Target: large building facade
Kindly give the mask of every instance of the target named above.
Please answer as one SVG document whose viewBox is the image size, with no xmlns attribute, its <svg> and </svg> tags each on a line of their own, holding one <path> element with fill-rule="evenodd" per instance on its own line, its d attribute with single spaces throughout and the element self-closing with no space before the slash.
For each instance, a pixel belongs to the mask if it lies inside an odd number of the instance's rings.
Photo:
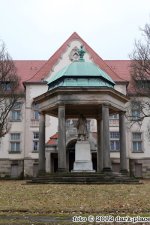
<svg viewBox="0 0 150 225">
<path fill-rule="evenodd" d="M 20 99 L 11 112 L 9 116 L 9 122 L 11 126 L 10 132 L 0 139 L 0 177 L 10 177 L 15 178 L 20 177 L 29 177 L 36 176 L 38 172 L 39 160 L 39 119 L 40 117 L 38 104 L 35 104 L 34 99 L 39 96 L 48 91 L 47 81 L 54 76 L 65 67 L 75 61 L 79 58 L 78 50 L 82 44 L 86 52 L 85 57 L 85 61 L 94 63 L 103 71 L 108 74 L 115 83 L 114 89 L 129 98 L 129 101 L 124 106 L 126 110 L 131 112 L 135 120 L 138 114 L 138 109 L 131 110 L 129 106 L 132 98 L 129 96 L 130 70 L 130 60 L 103 60 L 77 33 L 73 33 L 61 47 L 46 61 L 14 61 L 18 72 L 18 74 L 21 78 L 21 84 L 24 91 L 24 98 Z M 148 130 L 150 122 L 150 118 L 145 118 L 140 126 L 136 123 L 132 124 L 126 118 L 126 143 L 127 167 L 130 174 L 139 177 L 150 177 L 150 143 Z M 58 168 L 58 119 L 53 116 L 46 115 L 45 130 L 45 140 L 46 172 L 56 172 Z M 119 115 L 116 113 L 110 113 L 109 118 L 110 152 L 112 171 L 120 172 L 120 144 L 119 121 Z M 75 145 L 77 138 L 76 119 L 66 119 L 66 145 L 67 167 L 68 171 L 72 170 L 75 157 Z M 88 122 L 89 141 L 90 143 L 94 170 L 97 170 L 97 120 L 89 118 L 87 118 Z"/>
</svg>

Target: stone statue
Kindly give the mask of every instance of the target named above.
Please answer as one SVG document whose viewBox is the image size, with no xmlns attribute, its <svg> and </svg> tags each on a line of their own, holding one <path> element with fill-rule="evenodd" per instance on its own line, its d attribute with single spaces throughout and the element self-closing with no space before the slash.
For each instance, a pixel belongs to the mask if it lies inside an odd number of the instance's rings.
<svg viewBox="0 0 150 225">
<path fill-rule="evenodd" d="M 80 57 L 80 59 L 78 60 L 83 61 L 84 61 L 83 56 L 84 58 L 85 50 L 84 51 L 83 46 L 82 44 L 79 50 L 78 49 L 78 53 Z"/>
<path fill-rule="evenodd" d="M 81 114 L 77 122 L 76 128 L 77 126 L 78 139 L 76 140 L 82 141 L 86 141 L 88 137 L 87 125 L 87 121 L 85 117 Z"/>
</svg>

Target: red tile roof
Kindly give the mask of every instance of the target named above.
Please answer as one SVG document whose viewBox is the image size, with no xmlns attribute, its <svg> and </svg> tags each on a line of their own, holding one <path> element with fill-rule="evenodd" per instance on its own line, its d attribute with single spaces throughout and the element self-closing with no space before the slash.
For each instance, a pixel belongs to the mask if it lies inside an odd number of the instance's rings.
<svg viewBox="0 0 150 225">
<path fill-rule="evenodd" d="M 14 62 L 16 66 L 18 75 L 21 77 L 21 82 L 24 82 L 29 80 L 35 75 L 36 71 L 40 70 L 43 65 L 48 61 L 44 60 L 14 60 Z M 130 80 L 130 60 L 104 60 L 108 66 L 116 72 L 123 80 L 128 81 Z M 115 79 L 114 81 L 116 81 Z"/>
<path fill-rule="evenodd" d="M 106 64 L 110 66 L 109 67 L 113 69 L 123 80 L 130 81 L 130 70 L 131 60 L 105 60 Z"/>
<path fill-rule="evenodd" d="M 58 133 L 55 133 L 55 134 L 51 136 L 47 143 L 49 145 L 57 145 Z"/>
<path fill-rule="evenodd" d="M 46 61 L 44 60 L 14 60 L 15 65 L 17 69 L 17 73 L 18 75 L 21 79 L 21 83 L 23 83 L 25 81 L 30 79 L 40 68 L 44 65 Z"/>
</svg>

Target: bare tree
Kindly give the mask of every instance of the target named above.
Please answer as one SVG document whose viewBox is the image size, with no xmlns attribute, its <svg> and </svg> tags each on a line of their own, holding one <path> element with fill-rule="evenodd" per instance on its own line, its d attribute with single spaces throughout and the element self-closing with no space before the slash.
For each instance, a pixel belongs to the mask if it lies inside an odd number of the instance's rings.
<svg viewBox="0 0 150 225">
<path fill-rule="evenodd" d="M 0 46 L 0 137 L 3 137 L 9 130 L 10 129 L 9 116 L 10 111 L 11 111 L 15 104 L 18 100 L 20 98 L 21 94 L 19 87 L 19 78 L 17 75 L 17 73 L 16 68 L 12 59 L 9 55 L 7 51 L 3 42 L 2 42 Z"/>
<path fill-rule="evenodd" d="M 134 49 L 130 57 L 132 61 L 131 66 L 131 81 L 129 91 L 129 95 L 132 96 L 131 105 L 131 110 L 129 111 L 135 112 L 130 114 L 130 120 L 134 122 L 143 123 L 141 122 L 145 119 L 143 118 L 149 117 L 150 119 L 150 24 L 146 24 L 144 28 L 145 29 L 141 29 L 142 35 L 142 40 L 135 41 L 135 44 Z"/>
</svg>

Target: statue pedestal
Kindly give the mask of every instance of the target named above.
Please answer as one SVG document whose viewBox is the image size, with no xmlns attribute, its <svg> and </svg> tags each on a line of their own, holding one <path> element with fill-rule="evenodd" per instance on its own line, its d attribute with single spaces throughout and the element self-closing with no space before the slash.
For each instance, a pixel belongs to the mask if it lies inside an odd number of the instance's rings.
<svg viewBox="0 0 150 225">
<path fill-rule="evenodd" d="M 74 166 L 72 172 L 95 172 L 95 170 L 93 170 L 93 165 L 91 157 L 90 145 L 88 141 L 77 141 L 76 145 L 75 146 L 75 159 Z"/>
</svg>

